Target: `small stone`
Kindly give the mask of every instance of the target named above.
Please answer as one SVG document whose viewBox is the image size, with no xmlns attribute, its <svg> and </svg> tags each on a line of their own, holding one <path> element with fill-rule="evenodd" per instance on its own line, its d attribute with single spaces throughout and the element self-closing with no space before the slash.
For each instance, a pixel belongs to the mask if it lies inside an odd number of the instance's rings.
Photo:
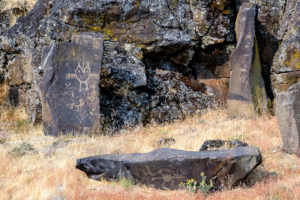
<svg viewBox="0 0 300 200">
<path fill-rule="evenodd" d="M 161 138 L 157 140 L 157 145 L 160 146 L 169 146 L 173 144 L 175 144 L 175 139 L 173 138 Z"/>
<path fill-rule="evenodd" d="M 231 149 L 233 148 L 240 147 L 248 146 L 248 144 L 237 140 L 222 140 L 218 139 L 216 140 L 207 140 L 204 142 L 199 150 L 200 151 L 215 151 Z"/>
</svg>

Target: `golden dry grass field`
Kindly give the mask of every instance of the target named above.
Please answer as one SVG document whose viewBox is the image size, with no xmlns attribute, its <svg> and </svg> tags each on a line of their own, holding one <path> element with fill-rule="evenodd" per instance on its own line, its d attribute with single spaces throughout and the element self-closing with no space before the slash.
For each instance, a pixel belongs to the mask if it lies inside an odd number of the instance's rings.
<svg viewBox="0 0 300 200">
<path fill-rule="evenodd" d="M 44 136 L 40 125 L 34 126 L 26 119 L 25 109 L 1 107 L 0 118 L 0 133 L 1 137 L 0 152 L 0 199 L 16 199 L 130 199 L 206 199 L 202 193 L 192 193 L 186 190 L 168 191 L 157 190 L 140 185 L 130 185 L 117 182 L 102 182 L 91 180 L 82 172 L 75 169 L 76 159 L 99 154 L 145 152 L 158 148 L 156 140 L 162 137 L 174 137 L 177 142 L 169 147 L 191 151 L 198 151 L 202 143 L 208 139 L 238 139 L 251 145 L 259 147 L 263 156 L 263 162 L 248 179 L 247 184 L 230 190 L 208 194 L 207 199 L 300 199 L 300 166 L 299 158 L 295 155 L 286 154 L 282 150 L 282 143 L 276 118 L 274 116 L 266 115 L 252 119 L 231 119 L 227 117 L 225 109 L 208 110 L 200 116 L 196 116 L 180 121 L 163 125 L 152 124 L 147 127 L 140 127 L 130 130 L 124 130 L 112 136 L 63 136 L 56 138 L 49 136 Z"/>
</svg>

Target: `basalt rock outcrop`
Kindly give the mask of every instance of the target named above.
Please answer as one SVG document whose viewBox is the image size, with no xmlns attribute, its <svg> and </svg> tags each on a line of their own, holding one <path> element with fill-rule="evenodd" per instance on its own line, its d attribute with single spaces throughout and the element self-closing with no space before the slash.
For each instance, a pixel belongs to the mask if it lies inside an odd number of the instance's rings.
<svg viewBox="0 0 300 200">
<path fill-rule="evenodd" d="M 289 88 L 286 92 L 277 93 L 276 102 L 276 114 L 283 144 L 284 150 L 290 153 L 295 153 L 299 155 L 300 153 L 300 83 L 297 83 Z"/>
<path fill-rule="evenodd" d="M 31 11 L 24 17 L 18 18 L 15 25 L 2 33 L 0 51 L 2 74 L 11 86 L 24 91 L 29 116 L 34 122 L 42 119 L 38 85 L 45 71 L 41 67 L 41 60 L 43 49 L 51 44 L 70 40 L 72 36 L 82 32 L 92 32 L 104 34 L 104 52 L 101 73 L 101 113 L 104 125 L 116 128 L 143 123 L 147 123 L 152 120 L 160 122 L 183 118 L 187 115 L 198 112 L 220 100 L 226 99 L 227 93 L 228 75 L 226 71 L 228 58 L 235 40 L 234 32 L 235 10 L 236 2 L 222 1 L 213 4 L 208 1 L 177 1 L 169 0 L 163 1 L 153 0 L 133 1 L 117 0 L 85 1 L 69 0 L 59 1 L 39 0 Z M 226 43 L 225 47 L 216 47 L 216 52 L 212 57 L 222 57 L 218 63 L 218 75 L 206 65 L 213 65 L 205 61 L 205 56 L 198 57 L 205 54 L 204 50 L 221 43 Z"/>
<path fill-rule="evenodd" d="M 288 0 L 286 6 L 286 10 L 283 16 L 280 29 L 280 46 L 273 59 L 272 72 L 271 78 L 273 89 L 275 94 L 281 92 L 287 91 L 289 87 L 298 82 L 300 77 L 300 32 L 299 27 L 300 23 L 299 19 L 300 15 L 300 2 L 295 0 Z"/>
<path fill-rule="evenodd" d="M 29 13 L 25 12 L 13 16 L 16 20 L 12 20 L 11 12 L 0 10 L 0 82 L 7 81 L 15 94 L 10 96 L 21 97 L 12 101 L 18 103 L 24 103 L 27 107 L 29 119 L 36 122 L 42 120 L 42 109 L 38 85 L 43 76 L 42 61 L 42 55 L 43 49 L 52 44 L 68 41 L 75 35 L 82 32 L 89 32 L 104 34 L 104 52 L 101 73 L 101 94 L 100 99 L 102 120 L 101 124 L 106 127 L 117 128 L 143 123 L 147 123 L 152 120 L 162 122 L 182 118 L 189 114 L 193 114 L 227 99 L 230 73 L 229 58 L 236 45 L 236 37 L 234 29 L 238 11 L 241 4 L 239 0 L 223 0 L 219 1 L 153 0 L 103 0 L 97 1 L 89 0 L 85 1 L 75 0 L 39 0 Z M 297 10 L 297 1 L 287 0 L 278 1 L 260 0 L 242 1 L 257 5 L 257 23 L 255 32 L 257 39 L 263 77 L 266 84 L 266 90 L 269 98 L 273 99 L 273 91 L 271 85 L 276 89 L 281 85 L 281 74 L 270 70 L 279 56 L 274 56 L 278 48 L 285 52 L 283 45 L 296 44 L 298 40 L 293 28 L 297 26 L 297 17 L 293 17 Z M 296 78 L 291 81 L 295 82 Z"/>
<path fill-rule="evenodd" d="M 41 66 L 44 71 L 44 75 L 39 85 L 40 96 L 42 104 L 43 127 L 45 135 L 49 135 L 58 136 L 59 133 L 68 134 L 88 133 L 92 129 L 99 132 L 100 122 L 100 94 L 99 87 L 101 66 L 103 51 L 103 35 L 92 33 L 81 33 L 73 36 L 71 40 L 58 44 L 52 44 L 44 49 L 43 57 Z"/>
<path fill-rule="evenodd" d="M 98 180 L 104 179 L 108 180 L 117 179 L 124 177 L 130 179 L 139 184 L 143 184 L 160 189 L 178 189 L 180 183 L 192 179 L 198 182 L 202 181 L 200 174 L 204 172 L 208 185 L 210 180 L 213 182 L 213 189 L 220 190 L 225 185 L 229 188 L 237 185 L 247 178 L 247 177 L 256 167 L 262 163 L 262 155 L 257 147 L 238 147 L 233 149 L 220 151 L 195 151 L 187 151 L 165 148 L 160 148 L 148 153 L 118 154 L 111 154 L 94 156 L 80 159 L 77 160 L 76 168 L 85 172 L 87 176 L 93 179 Z"/>
</svg>

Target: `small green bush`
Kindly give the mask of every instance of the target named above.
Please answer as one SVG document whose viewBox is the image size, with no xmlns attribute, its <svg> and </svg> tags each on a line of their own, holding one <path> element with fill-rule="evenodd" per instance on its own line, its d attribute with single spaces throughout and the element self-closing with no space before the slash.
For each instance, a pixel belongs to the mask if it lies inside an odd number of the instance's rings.
<svg viewBox="0 0 300 200">
<path fill-rule="evenodd" d="M 34 149 L 31 144 L 24 142 L 22 143 L 17 147 L 14 148 L 8 153 L 14 156 L 20 157 L 21 156 L 25 155 L 27 150 L 28 151 L 34 150 Z"/>
<path fill-rule="evenodd" d="M 210 179 L 210 184 L 206 184 L 206 177 L 203 172 L 200 174 L 202 179 L 200 184 L 198 184 L 196 183 L 198 182 L 193 179 L 187 180 L 187 182 L 185 183 L 180 182 L 180 187 L 188 190 L 193 193 L 197 191 L 197 190 L 202 193 L 206 196 L 208 195 L 210 190 L 213 188 L 213 184 L 211 180 Z"/>
<path fill-rule="evenodd" d="M 123 188 L 125 188 L 127 190 L 131 188 L 133 184 L 132 181 L 133 180 L 128 179 L 123 176 L 123 177 L 120 178 L 119 182 Z"/>
</svg>

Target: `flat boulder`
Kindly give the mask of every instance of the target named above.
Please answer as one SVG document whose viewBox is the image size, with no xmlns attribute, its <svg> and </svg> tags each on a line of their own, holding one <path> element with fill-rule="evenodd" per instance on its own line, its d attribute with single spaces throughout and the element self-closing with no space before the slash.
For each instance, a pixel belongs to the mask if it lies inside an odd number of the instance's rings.
<svg viewBox="0 0 300 200">
<path fill-rule="evenodd" d="M 204 172 L 208 185 L 211 179 L 213 185 L 213 189 L 217 190 L 222 189 L 225 185 L 230 188 L 237 185 L 244 180 L 256 167 L 262 163 L 262 155 L 257 147 L 248 146 L 244 147 L 238 147 L 233 149 L 220 151 L 188 151 L 166 148 L 159 148 L 148 153 L 114 154 L 99 155 L 80 159 L 77 159 L 76 168 L 85 172 L 88 177 L 97 180 L 103 179 L 108 180 L 118 179 L 124 177 L 132 180 L 138 184 L 142 184 L 159 189 L 178 189 L 180 183 L 188 180 L 193 179 L 199 183 L 202 179 L 200 174 Z"/>
<path fill-rule="evenodd" d="M 289 88 L 286 92 L 277 93 L 276 98 L 276 114 L 283 144 L 284 150 L 289 153 L 295 153 L 300 154 L 300 91 L 299 82 Z"/>
<path fill-rule="evenodd" d="M 73 36 L 71 40 L 58 44 L 53 44 L 45 48 L 42 60 L 42 69 L 44 69 L 44 75 L 39 85 L 40 95 L 42 106 L 43 127 L 45 135 L 51 135 L 56 136 L 60 134 L 88 133 L 92 129 L 94 130 L 100 127 L 100 110 L 99 106 L 100 102 L 100 90 L 99 86 L 101 65 L 103 53 L 103 35 L 91 33 L 83 33 Z"/>
</svg>

